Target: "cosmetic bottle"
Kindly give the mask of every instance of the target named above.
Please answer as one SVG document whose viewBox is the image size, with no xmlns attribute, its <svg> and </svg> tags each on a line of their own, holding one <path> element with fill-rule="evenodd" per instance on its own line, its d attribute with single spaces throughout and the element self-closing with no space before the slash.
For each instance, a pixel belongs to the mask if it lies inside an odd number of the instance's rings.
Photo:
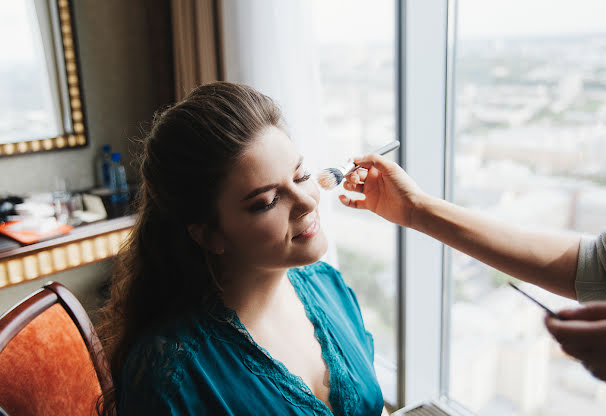
<svg viewBox="0 0 606 416">
<path fill-rule="evenodd" d="M 110 177 L 110 185 L 109 187 L 112 192 L 112 202 L 123 202 L 128 200 L 129 196 L 129 191 L 126 176 L 125 168 L 121 162 L 121 157 L 120 153 L 115 152 L 111 154 Z"/>
<path fill-rule="evenodd" d="M 99 187 L 108 188 L 110 187 L 110 167 L 112 162 L 111 157 L 111 146 L 107 144 L 102 146 L 101 151 L 97 158 L 97 183 Z"/>
</svg>

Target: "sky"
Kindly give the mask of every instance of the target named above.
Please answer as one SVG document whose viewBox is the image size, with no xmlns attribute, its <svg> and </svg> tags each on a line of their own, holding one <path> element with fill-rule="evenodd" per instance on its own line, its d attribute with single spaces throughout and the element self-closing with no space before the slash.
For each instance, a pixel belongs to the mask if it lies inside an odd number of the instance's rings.
<svg viewBox="0 0 606 416">
<path fill-rule="evenodd" d="M 588 33 L 606 33 L 606 0 L 458 0 L 458 33 L 461 38 L 470 38 L 504 36 L 531 36 L 577 34 Z"/>
<path fill-rule="evenodd" d="M 470 38 L 499 36 L 552 35 L 606 32 L 606 0 L 458 0 L 458 33 L 460 38 Z M 316 39 L 321 43 L 344 43 L 393 42 L 395 32 L 395 0 L 300 0 L 308 3 L 312 9 L 313 31 Z M 0 56 L 17 55 L 22 59 L 33 58 L 31 43 L 31 33 L 27 27 L 27 12 L 32 12 L 25 6 L 31 1 L 21 0 L 0 0 Z"/>
<path fill-rule="evenodd" d="M 606 32 L 606 0 L 458 0 L 458 33 L 461 38 L 470 38 L 504 36 L 531 36 L 577 34 Z M 321 43 L 347 43 L 351 44 L 376 41 L 393 42 L 395 21 L 395 0 L 313 0 L 311 2 L 315 37 Z"/>
<path fill-rule="evenodd" d="M 395 0 L 313 0 L 309 3 L 312 8 L 312 21 L 314 36 L 319 44 L 334 43 L 344 43 L 348 44 L 364 42 L 393 42 L 395 34 Z"/>
<path fill-rule="evenodd" d="M 33 35 L 30 27 L 29 14 L 34 12 L 31 6 L 31 2 L 22 0 L 0 0 L 0 61 L 5 57 L 11 57 L 10 61 L 16 61 L 30 60 L 34 59 Z"/>
</svg>

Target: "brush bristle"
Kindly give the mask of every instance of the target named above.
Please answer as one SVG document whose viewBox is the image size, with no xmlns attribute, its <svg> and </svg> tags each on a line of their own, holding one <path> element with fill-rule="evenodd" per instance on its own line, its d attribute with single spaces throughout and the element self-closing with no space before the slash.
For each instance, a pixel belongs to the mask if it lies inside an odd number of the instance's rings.
<svg viewBox="0 0 606 416">
<path fill-rule="evenodd" d="M 321 171 L 317 176 L 317 181 L 323 189 L 329 190 L 334 188 L 340 184 L 344 177 L 342 172 L 338 169 L 334 168 L 328 168 Z"/>
</svg>

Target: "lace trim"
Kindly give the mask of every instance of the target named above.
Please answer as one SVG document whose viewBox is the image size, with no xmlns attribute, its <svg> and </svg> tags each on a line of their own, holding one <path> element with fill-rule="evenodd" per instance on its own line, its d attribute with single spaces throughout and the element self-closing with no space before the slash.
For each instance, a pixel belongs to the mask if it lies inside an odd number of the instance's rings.
<svg viewBox="0 0 606 416">
<path fill-rule="evenodd" d="M 271 357 L 268 351 L 256 343 L 234 310 L 227 307 L 220 302 L 209 315 L 202 319 L 203 332 L 221 341 L 236 345 L 243 362 L 254 374 L 267 377 L 276 385 L 285 399 L 295 406 L 310 408 L 316 415 L 325 416 L 335 415 L 344 416 L 353 415 L 358 406 L 360 398 L 344 360 L 343 353 L 328 331 L 328 319 L 323 310 L 317 308 L 303 280 L 307 278 L 306 274 L 314 273 L 319 268 L 327 268 L 322 262 L 317 264 L 288 270 L 288 276 L 299 298 L 304 306 L 307 317 L 314 326 L 314 334 L 321 347 L 323 359 L 328 369 L 330 386 L 329 399 L 334 412 L 322 401 L 316 397 L 301 377 L 290 372 L 282 362 Z M 130 367 L 127 371 L 134 376 L 134 382 L 142 382 L 143 374 L 135 369 L 150 368 L 154 374 L 161 374 L 164 380 L 168 379 L 171 386 L 179 386 L 184 375 L 184 361 L 194 361 L 196 355 L 200 350 L 200 343 L 194 338 L 178 342 L 161 337 L 137 351 L 136 359 L 129 361 Z M 164 398 L 173 398 L 178 389 L 169 388 L 158 391 Z M 148 365 L 140 365 L 143 361 Z"/>
<path fill-rule="evenodd" d="M 308 318 L 314 327 L 314 334 L 321 347 L 323 360 L 328 368 L 330 384 L 329 401 L 333 409 L 332 413 L 325 403 L 316 397 L 301 377 L 290 372 L 282 362 L 273 358 L 267 350 L 257 344 L 239 318 L 235 311 L 222 305 L 217 309 L 222 318 L 214 319 L 221 320 L 237 330 L 245 344 L 241 354 L 244 364 L 255 374 L 269 377 L 280 390 L 284 398 L 294 405 L 308 407 L 321 415 L 352 415 L 358 406 L 359 396 L 345 364 L 341 349 L 334 343 L 327 330 L 327 318 L 323 310 L 315 307 L 306 288 L 301 276 L 310 266 L 288 270 L 288 276 L 297 294 L 304 306 Z M 228 334 L 221 334 L 220 328 L 212 334 L 223 341 L 235 342 Z"/>
<path fill-rule="evenodd" d="M 307 407 L 313 409 L 316 414 L 321 415 L 332 415 L 327 405 L 316 397 L 300 376 L 295 375 L 288 370 L 283 363 L 276 359 L 272 358 L 268 351 L 256 343 L 246 328 L 239 319 L 236 312 L 230 309 L 226 308 L 226 322 L 234 328 L 242 335 L 242 339 L 246 345 L 240 351 L 241 358 L 250 371 L 257 375 L 269 377 L 280 391 L 283 397 L 292 404 L 299 407 Z"/>
<path fill-rule="evenodd" d="M 195 357 L 190 348 L 183 342 L 174 341 L 164 337 L 157 337 L 147 344 L 143 343 L 131 353 L 131 357 L 128 361 L 124 373 L 129 375 L 130 389 L 120 389 L 124 393 L 126 390 L 140 392 L 136 386 L 143 386 L 149 383 L 148 377 L 150 372 L 154 375 L 153 380 L 163 380 L 165 388 L 157 389 L 157 393 L 164 399 L 173 399 L 179 390 L 171 387 L 180 385 L 184 375 L 184 368 L 182 364 L 186 359 L 192 360 Z M 155 396 L 151 395 L 148 399 L 152 399 Z M 124 396 L 122 402 L 124 402 Z"/>
<path fill-rule="evenodd" d="M 302 277 L 299 273 L 290 273 L 289 269 L 289 277 L 295 289 L 305 308 L 308 317 L 312 323 L 315 329 L 315 336 L 321 346 L 322 356 L 329 370 L 330 378 L 330 387 L 329 400 L 336 414 L 345 415 L 352 415 L 358 406 L 359 400 L 359 395 L 356 389 L 345 364 L 343 354 L 337 344 L 333 342 L 327 331 L 327 318 L 324 311 L 315 307 L 315 302 L 310 300 L 310 295 L 304 283 L 300 281 Z M 319 263 L 324 267 L 324 263 Z M 306 271 L 307 267 L 302 269 Z"/>
</svg>

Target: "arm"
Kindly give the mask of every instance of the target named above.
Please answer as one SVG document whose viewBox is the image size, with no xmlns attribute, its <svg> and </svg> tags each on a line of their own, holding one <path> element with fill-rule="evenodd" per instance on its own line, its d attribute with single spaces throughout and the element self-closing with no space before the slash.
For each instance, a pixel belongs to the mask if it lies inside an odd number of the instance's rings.
<svg viewBox="0 0 606 416">
<path fill-rule="evenodd" d="M 575 282 L 580 236 L 528 231 L 500 222 L 443 200 L 424 196 L 413 212 L 411 227 L 436 239 L 505 273 L 563 296 L 576 299 Z"/>
<path fill-rule="evenodd" d="M 355 201 L 341 195 L 341 202 L 350 207 L 370 210 L 397 224 L 417 230 L 434 238 L 503 272 L 561 295 L 576 299 L 575 282 L 580 237 L 528 231 L 503 223 L 440 199 L 424 194 L 409 176 L 396 164 L 378 155 L 369 155 L 354 162 L 368 170 L 358 170 L 348 176 L 344 185 L 345 189 L 363 193 L 366 199 Z"/>
</svg>

